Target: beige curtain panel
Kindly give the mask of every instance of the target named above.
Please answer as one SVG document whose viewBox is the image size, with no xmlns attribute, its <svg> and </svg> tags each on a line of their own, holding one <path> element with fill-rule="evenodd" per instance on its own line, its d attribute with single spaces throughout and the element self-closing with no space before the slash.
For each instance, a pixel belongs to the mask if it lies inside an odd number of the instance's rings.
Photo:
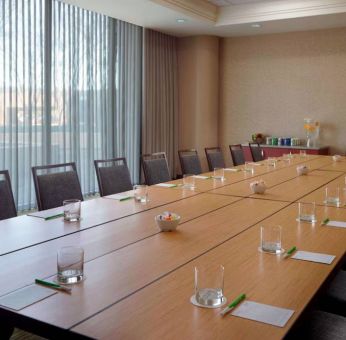
<svg viewBox="0 0 346 340">
<path fill-rule="evenodd" d="M 176 38 L 168 35 L 147 29 L 144 32 L 144 52 L 143 75 L 143 105 L 142 128 L 142 154 L 157 152 L 162 151 L 166 152 L 168 162 L 171 176 L 176 177 L 175 171 L 177 159 L 178 135 L 177 137 L 178 121 L 178 102 L 177 79 L 177 55 Z"/>
</svg>

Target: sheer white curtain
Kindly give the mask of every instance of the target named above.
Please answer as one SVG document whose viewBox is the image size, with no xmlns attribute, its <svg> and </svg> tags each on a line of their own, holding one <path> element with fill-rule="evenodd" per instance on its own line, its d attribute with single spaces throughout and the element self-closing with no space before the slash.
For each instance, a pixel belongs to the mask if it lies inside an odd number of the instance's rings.
<svg viewBox="0 0 346 340">
<path fill-rule="evenodd" d="M 123 156 L 127 158 L 132 175 L 132 180 L 137 181 L 139 165 L 139 127 L 140 111 L 142 30 L 137 26 L 109 18 L 105 16 L 54 0 L 52 11 L 52 81 L 51 162 L 76 161 L 80 175 L 83 193 L 94 193 L 97 189 L 93 160 Z"/>
<path fill-rule="evenodd" d="M 45 72 L 45 46 L 46 42 L 45 27 L 45 0 L 25 1 L 1 0 L 0 5 L 0 168 L 9 170 L 10 172 L 15 199 L 20 209 L 26 209 L 35 201 L 31 176 L 31 165 L 43 163 L 47 145 L 44 140 L 43 127 L 44 121 L 46 81 Z"/>
<path fill-rule="evenodd" d="M 126 23 L 55 0 L 2 0 L 0 7 L 0 131 L 1 145 L 0 168 L 10 170 L 14 190 L 19 209 L 26 209 L 34 206 L 35 202 L 30 169 L 34 165 L 49 164 L 73 161 L 77 163 L 83 194 L 89 194 L 98 191 L 93 164 L 93 159 L 110 158 L 123 156 L 127 158 L 133 181 L 137 183 L 139 175 L 141 90 L 142 44 L 142 31 L 140 27 Z"/>
</svg>

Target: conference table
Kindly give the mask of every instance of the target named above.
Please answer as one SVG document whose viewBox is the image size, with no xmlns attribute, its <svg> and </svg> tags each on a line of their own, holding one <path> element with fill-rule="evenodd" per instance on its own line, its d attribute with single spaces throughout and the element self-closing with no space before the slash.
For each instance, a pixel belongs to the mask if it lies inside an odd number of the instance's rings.
<svg viewBox="0 0 346 340">
<path fill-rule="evenodd" d="M 2 324 L 12 325 L 49 338 L 144 339 L 211 339 L 236 338 L 247 339 L 260 338 L 282 339 L 297 322 L 344 261 L 346 249 L 346 228 L 322 226 L 320 222 L 327 218 L 346 222 L 345 198 L 340 207 L 324 206 L 323 195 L 325 186 L 338 186 L 344 191 L 346 168 L 346 158 L 337 163 L 329 156 L 311 155 L 303 156 L 295 155 L 289 162 L 279 157 L 275 168 L 266 161 L 256 163 L 253 174 L 245 171 L 243 166 L 225 169 L 225 181 L 211 178 L 212 173 L 205 173 L 205 178 L 195 178 L 195 190 L 183 188 L 182 180 L 171 181 L 172 187 L 150 186 L 148 203 L 138 203 L 131 199 L 119 201 L 113 195 L 82 202 L 82 218 L 80 222 L 64 222 L 63 218 L 48 220 L 35 216 L 21 216 L 0 222 L 3 233 L 0 248 L 0 298 L 33 285 L 36 278 L 52 281 L 56 280 L 56 254 L 61 247 L 71 245 L 82 246 L 85 252 L 84 281 L 72 286 L 72 294 L 57 293 L 17 311 L 0 305 L 0 317 Z M 243 292 L 252 301 L 294 310 L 293 315 L 284 327 L 278 327 L 230 315 L 221 318 L 219 309 L 198 308 L 189 302 L 194 292 L 194 267 L 200 265 L 216 266 L 223 265 L 225 269 L 224 294 L 230 301 Z M 278 225 L 282 227 L 283 248 L 288 249 L 293 245 L 302 250 L 335 255 L 335 259 L 330 265 L 290 259 L 259 252 L 260 228 L 260 226 Z M 160 232 L 154 217 L 165 211 L 175 212 L 182 217 L 175 232 Z M 298 202 L 316 202 L 317 224 L 297 222 Z M 253 194 L 250 188 L 251 181 L 264 179 L 268 188 L 264 194 Z M 310 170 L 306 176 L 298 176 L 296 167 L 300 165 L 307 165 Z M 51 213 L 59 212 L 62 208 L 55 208 Z"/>
</svg>

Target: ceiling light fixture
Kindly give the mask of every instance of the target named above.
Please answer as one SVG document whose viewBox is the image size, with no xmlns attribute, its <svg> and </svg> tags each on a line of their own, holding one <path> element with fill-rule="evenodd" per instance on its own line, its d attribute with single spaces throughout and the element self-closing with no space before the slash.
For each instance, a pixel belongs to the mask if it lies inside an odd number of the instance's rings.
<svg viewBox="0 0 346 340">
<path fill-rule="evenodd" d="M 256 23 L 252 24 L 251 23 L 251 27 L 255 28 L 259 28 L 262 26 L 260 24 Z"/>
<path fill-rule="evenodd" d="M 177 21 L 175 22 L 180 23 L 184 23 L 188 20 L 183 18 L 179 18 L 175 20 Z"/>
</svg>

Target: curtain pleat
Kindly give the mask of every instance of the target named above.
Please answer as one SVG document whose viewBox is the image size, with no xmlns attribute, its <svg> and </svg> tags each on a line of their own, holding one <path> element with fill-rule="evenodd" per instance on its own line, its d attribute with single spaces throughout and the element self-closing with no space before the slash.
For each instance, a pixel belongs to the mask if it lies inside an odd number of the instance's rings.
<svg viewBox="0 0 346 340">
<path fill-rule="evenodd" d="M 9 169 L 12 181 L 15 199 L 19 210 L 35 207 L 35 198 L 30 168 L 35 165 L 60 163 L 74 161 L 77 165 L 83 193 L 92 194 L 98 191 L 94 169 L 93 160 L 126 156 L 133 182 L 137 183 L 139 179 L 142 61 L 142 31 L 140 27 L 117 20 L 55 0 L 1 0 L 0 8 L 0 169 Z"/>
<path fill-rule="evenodd" d="M 143 47 L 144 45 L 143 80 L 143 94 L 142 133 L 142 154 L 164 151 L 166 153 L 171 175 L 176 176 L 176 170 L 178 140 L 177 136 L 178 130 L 178 120 L 177 73 L 177 55 L 176 38 L 168 35 L 151 30 L 145 28 Z"/>
</svg>

